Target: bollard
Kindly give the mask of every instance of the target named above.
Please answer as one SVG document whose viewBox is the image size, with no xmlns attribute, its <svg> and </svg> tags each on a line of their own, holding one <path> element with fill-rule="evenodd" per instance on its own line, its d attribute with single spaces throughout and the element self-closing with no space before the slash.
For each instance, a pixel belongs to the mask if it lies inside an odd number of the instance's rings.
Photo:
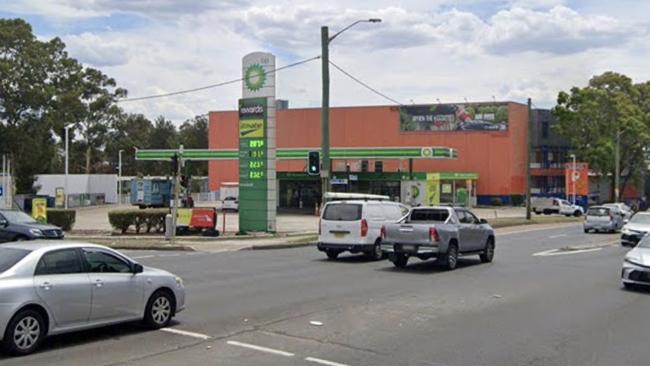
<svg viewBox="0 0 650 366">
<path fill-rule="evenodd" d="M 165 239 L 170 241 L 173 235 L 173 227 L 172 229 L 173 223 L 173 219 L 171 214 L 167 214 L 165 217 Z"/>
</svg>

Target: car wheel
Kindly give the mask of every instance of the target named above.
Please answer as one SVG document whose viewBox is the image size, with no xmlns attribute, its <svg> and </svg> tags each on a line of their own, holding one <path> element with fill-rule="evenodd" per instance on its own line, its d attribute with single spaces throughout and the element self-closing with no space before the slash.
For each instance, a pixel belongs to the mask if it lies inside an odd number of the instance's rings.
<svg viewBox="0 0 650 366">
<path fill-rule="evenodd" d="M 370 252 L 366 253 L 367 257 L 372 260 L 377 261 L 383 259 L 383 253 L 381 249 L 381 241 L 377 240 L 373 246 Z"/>
<path fill-rule="evenodd" d="M 495 248 L 494 239 L 490 237 L 487 241 L 485 250 L 481 255 L 480 253 L 480 258 L 481 262 L 485 263 L 489 263 L 493 261 Z"/>
<path fill-rule="evenodd" d="M 454 243 L 450 243 L 447 253 L 443 256 L 441 257 L 442 261 L 442 265 L 448 270 L 453 270 L 457 267 L 458 257 L 458 248 L 456 244 Z"/>
<path fill-rule="evenodd" d="M 33 310 L 23 310 L 13 317 L 7 326 L 3 341 L 6 351 L 13 355 L 26 355 L 35 351 L 39 346 L 46 333 L 45 323 L 41 315 L 37 312 Z"/>
<path fill-rule="evenodd" d="M 406 254 L 398 253 L 396 253 L 390 257 L 390 259 L 394 266 L 398 268 L 405 268 L 408 262 L 409 258 Z"/>
<path fill-rule="evenodd" d="M 636 289 L 636 288 L 635 284 L 631 283 L 623 282 L 623 287 L 628 290 L 632 290 Z"/>
<path fill-rule="evenodd" d="M 584 230 L 583 228 L 584 232 L 585 233 L 589 233 L 590 230 L 585 228 Z"/>
<path fill-rule="evenodd" d="M 339 255 L 339 251 L 332 249 L 327 249 L 326 252 L 326 256 L 327 254 L 328 259 L 333 260 L 337 259 L 338 255 Z"/>
<path fill-rule="evenodd" d="M 582 216 L 582 212 L 578 210 L 577 209 L 574 213 L 575 218 L 576 217 L 578 217 Z"/>
<path fill-rule="evenodd" d="M 14 238 L 14 241 L 25 241 L 29 240 L 29 238 L 23 235 L 19 235 Z"/>
<path fill-rule="evenodd" d="M 149 299 L 145 312 L 144 322 L 146 326 L 152 329 L 157 329 L 165 327 L 170 323 L 173 315 L 173 311 L 174 301 L 171 295 L 166 291 L 158 290 Z"/>
</svg>

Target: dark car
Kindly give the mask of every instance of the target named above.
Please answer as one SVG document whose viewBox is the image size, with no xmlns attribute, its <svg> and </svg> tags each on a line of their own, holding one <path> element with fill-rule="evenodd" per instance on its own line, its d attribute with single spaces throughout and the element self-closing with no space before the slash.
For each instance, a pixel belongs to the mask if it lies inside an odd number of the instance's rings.
<svg viewBox="0 0 650 366">
<path fill-rule="evenodd" d="M 0 210 L 0 242 L 28 240 L 43 239 L 63 239 L 64 235 L 63 230 L 56 226 L 39 223 L 27 214 L 17 210 Z"/>
</svg>

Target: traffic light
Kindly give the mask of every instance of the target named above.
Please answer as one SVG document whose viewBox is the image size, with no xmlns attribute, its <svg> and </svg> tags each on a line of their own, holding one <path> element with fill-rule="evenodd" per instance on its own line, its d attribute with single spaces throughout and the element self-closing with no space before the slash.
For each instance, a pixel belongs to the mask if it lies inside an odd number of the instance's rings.
<svg viewBox="0 0 650 366">
<path fill-rule="evenodd" d="M 171 174 L 172 176 L 176 176 L 178 171 L 178 155 L 175 153 L 171 158 Z"/>
<path fill-rule="evenodd" d="M 320 173 L 320 153 L 317 151 L 310 151 L 308 155 L 308 174 L 311 175 L 319 175 Z"/>
</svg>

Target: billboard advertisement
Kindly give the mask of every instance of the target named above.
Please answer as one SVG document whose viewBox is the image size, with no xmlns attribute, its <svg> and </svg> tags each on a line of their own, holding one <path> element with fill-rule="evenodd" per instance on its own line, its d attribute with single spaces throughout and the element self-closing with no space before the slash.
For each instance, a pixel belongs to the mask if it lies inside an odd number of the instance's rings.
<svg viewBox="0 0 650 366">
<path fill-rule="evenodd" d="M 508 127 L 508 105 L 505 103 L 497 103 L 493 104 L 441 104 L 423 105 L 401 106 L 399 115 L 401 131 L 507 131 Z"/>
<path fill-rule="evenodd" d="M 575 171 L 573 163 L 565 163 L 565 190 L 567 197 L 575 195 L 582 196 L 587 196 L 589 193 L 588 163 L 583 163 L 579 162 L 575 164 Z"/>
</svg>

